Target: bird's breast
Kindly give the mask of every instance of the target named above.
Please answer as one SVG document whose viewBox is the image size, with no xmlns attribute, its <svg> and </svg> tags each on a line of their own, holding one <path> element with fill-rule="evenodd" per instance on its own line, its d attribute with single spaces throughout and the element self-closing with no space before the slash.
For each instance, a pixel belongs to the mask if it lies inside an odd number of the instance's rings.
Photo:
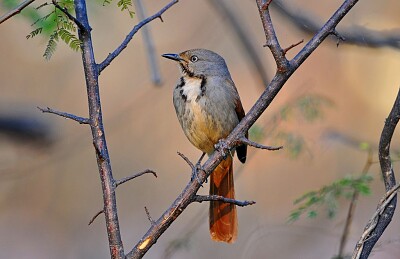
<svg viewBox="0 0 400 259">
<path fill-rule="evenodd" d="M 236 114 L 229 107 L 228 100 L 221 95 L 217 99 L 210 92 L 212 87 L 208 85 L 205 78 L 183 78 L 174 91 L 174 103 L 177 115 L 183 130 L 190 142 L 199 149 L 207 153 L 213 152 L 214 146 L 220 138 L 225 138 L 237 124 L 238 120 Z"/>
</svg>

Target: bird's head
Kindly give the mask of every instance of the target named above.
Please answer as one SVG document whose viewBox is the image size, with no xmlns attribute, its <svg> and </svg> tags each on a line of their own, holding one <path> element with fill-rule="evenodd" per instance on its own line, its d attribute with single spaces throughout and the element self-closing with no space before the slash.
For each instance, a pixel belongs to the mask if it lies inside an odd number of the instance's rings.
<svg viewBox="0 0 400 259">
<path fill-rule="evenodd" d="M 224 60 L 221 56 L 216 53 L 209 50 L 203 49 L 193 49 L 182 52 L 178 54 L 163 54 L 162 57 L 170 59 L 178 62 L 180 70 L 183 76 L 195 77 L 206 76 L 225 76 L 229 74 L 226 64 Z"/>
</svg>

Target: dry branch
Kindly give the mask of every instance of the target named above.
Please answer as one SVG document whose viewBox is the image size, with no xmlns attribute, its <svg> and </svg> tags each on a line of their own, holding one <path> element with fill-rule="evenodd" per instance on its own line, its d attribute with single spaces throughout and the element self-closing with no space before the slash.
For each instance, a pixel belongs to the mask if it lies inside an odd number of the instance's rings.
<svg viewBox="0 0 400 259">
<path fill-rule="evenodd" d="M 73 120 L 79 123 L 80 124 L 90 124 L 90 119 L 82 117 L 77 116 L 72 114 L 59 111 L 54 110 L 48 107 L 46 108 L 37 107 L 41 112 L 45 113 L 49 113 L 53 114 L 69 119 Z"/>
</svg>

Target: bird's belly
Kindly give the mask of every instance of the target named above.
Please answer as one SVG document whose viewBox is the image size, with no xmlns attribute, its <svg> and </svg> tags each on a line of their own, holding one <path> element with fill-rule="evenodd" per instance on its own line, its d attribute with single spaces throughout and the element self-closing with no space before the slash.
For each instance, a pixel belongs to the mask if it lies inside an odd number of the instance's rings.
<svg viewBox="0 0 400 259">
<path fill-rule="evenodd" d="M 238 121 L 233 123 L 231 118 L 222 116 L 226 113 L 217 110 L 213 110 L 200 102 L 192 101 L 186 103 L 185 115 L 181 123 L 186 136 L 192 144 L 202 151 L 209 154 L 214 151 L 214 146 L 218 141 L 220 139 L 227 137 L 232 130 L 237 125 Z"/>
</svg>

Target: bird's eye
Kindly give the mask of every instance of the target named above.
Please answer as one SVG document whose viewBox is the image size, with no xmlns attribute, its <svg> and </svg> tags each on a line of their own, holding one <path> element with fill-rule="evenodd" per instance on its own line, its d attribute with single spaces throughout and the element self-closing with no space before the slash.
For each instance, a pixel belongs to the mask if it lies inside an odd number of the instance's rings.
<svg viewBox="0 0 400 259">
<path fill-rule="evenodd" d="M 190 61 L 193 62 L 194 62 L 198 61 L 198 57 L 195 55 L 194 55 L 190 57 Z"/>
</svg>

